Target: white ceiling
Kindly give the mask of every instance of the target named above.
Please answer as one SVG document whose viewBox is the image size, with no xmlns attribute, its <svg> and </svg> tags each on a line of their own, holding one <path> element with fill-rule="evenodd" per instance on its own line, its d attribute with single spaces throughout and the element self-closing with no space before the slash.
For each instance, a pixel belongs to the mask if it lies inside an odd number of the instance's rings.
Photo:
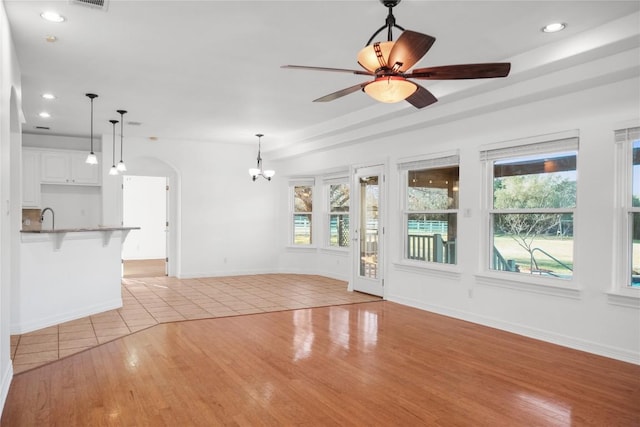
<svg viewBox="0 0 640 427">
<path fill-rule="evenodd" d="M 90 127 L 89 102 L 84 93 L 93 92 L 100 96 L 95 100 L 95 133 L 111 134 L 109 119 L 118 119 L 117 109 L 127 110 L 124 135 L 178 141 L 182 139 L 255 144 L 254 133 L 264 133 L 263 149 L 290 143 L 320 124 L 336 122 L 358 111 L 390 111 L 396 115 L 429 115 L 430 106 L 418 111 L 404 102 L 402 107 L 378 104 L 360 91 L 329 103 L 312 103 L 313 99 L 366 80 L 360 75 L 281 69 L 282 64 L 293 64 L 357 69 L 356 54 L 386 19 L 387 9 L 377 0 L 339 1 L 139 1 L 109 0 L 107 11 L 97 10 L 65 0 L 51 1 L 4 0 L 22 74 L 23 132 L 88 137 Z M 403 0 L 393 11 L 400 26 L 436 37 L 435 45 L 415 67 L 468 63 L 509 61 L 537 48 L 557 42 L 640 10 L 639 1 L 422 1 Z M 542 25 L 556 21 L 568 22 L 567 30 L 553 35 L 540 32 Z M 38 16 L 45 10 L 54 10 L 66 17 L 65 23 L 50 23 Z M 53 101 L 42 100 L 41 93 L 52 92 L 58 97 Z M 37 115 L 41 111 L 49 111 L 52 117 L 44 120 Z M 55 44 L 44 40 L 49 34 L 57 37 Z M 423 82 L 431 90 L 439 82 Z M 446 82 L 451 88 L 464 82 Z M 37 130 L 36 126 L 50 127 L 49 131 Z M 520 65 L 513 62 L 512 71 Z"/>
</svg>

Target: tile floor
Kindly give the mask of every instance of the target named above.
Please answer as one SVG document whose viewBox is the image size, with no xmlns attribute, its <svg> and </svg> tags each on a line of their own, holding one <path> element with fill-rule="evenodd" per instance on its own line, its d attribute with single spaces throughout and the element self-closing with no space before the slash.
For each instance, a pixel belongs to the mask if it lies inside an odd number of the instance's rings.
<svg viewBox="0 0 640 427">
<path fill-rule="evenodd" d="M 257 275 L 192 279 L 178 279 L 171 277 L 126 278 L 122 280 L 123 308 L 117 309 L 24 334 L 11 336 L 11 351 L 14 373 L 19 373 L 59 359 L 160 323 L 258 313 L 374 301 L 381 299 L 370 295 L 347 291 L 345 282 L 320 276 L 288 274 Z"/>
</svg>

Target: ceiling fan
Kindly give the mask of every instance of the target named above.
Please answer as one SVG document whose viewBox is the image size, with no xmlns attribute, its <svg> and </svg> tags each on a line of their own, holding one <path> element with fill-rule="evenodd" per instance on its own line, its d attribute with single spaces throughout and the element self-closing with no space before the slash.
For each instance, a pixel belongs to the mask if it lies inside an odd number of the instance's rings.
<svg viewBox="0 0 640 427">
<path fill-rule="evenodd" d="M 472 79 L 506 77 L 510 70 L 510 63 L 489 63 L 450 65 L 415 69 L 411 72 L 407 71 L 420 60 L 429 50 L 435 41 L 434 37 L 413 31 L 407 30 L 396 24 L 392 9 L 402 0 L 379 0 L 389 10 L 385 24 L 372 35 L 365 47 L 358 53 L 358 62 L 365 70 L 359 70 L 293 65 L 284 65 L 280 68 L 339 72 L 370 76 L 373 80 L 361 83 L 318 98 L 313 102 L 329 102 L 360 90 L 381 102 L 392 103 L 405 100 L 417 108 L 422 108 L 437 102 L 436 97 L 427 89 L 408 79 L 430 80 Z M 376 36 L 387 27 L 387 41 L 371 43 Z M 403 32 L 394 43 L 391 32 L 394 27 Z"/>
</svg>

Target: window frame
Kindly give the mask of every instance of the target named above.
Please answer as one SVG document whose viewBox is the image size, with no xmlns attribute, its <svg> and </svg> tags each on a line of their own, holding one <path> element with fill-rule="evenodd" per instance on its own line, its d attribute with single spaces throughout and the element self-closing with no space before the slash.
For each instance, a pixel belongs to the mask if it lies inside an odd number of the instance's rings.
<svg viewBox="0 0 640 427">
<path fill-rule="evenodd" d="M 412 259 L 408 258 L 407 250 L 408 244 L 407 222 L 409 214 L 424 212 L 409 211 L 407 194 L 409 175 L 410 171 L 444 168 L 457 166 L 459 170 L 458 177 L 458 205 L 456 209 L 434 210 L 423 211 L 432 214 L 455 214 L 459 230 L 461 217 L 460 194 L 460 182 L 461 171 L 459 150 L 440 152 L 422 156 L 418 158 L 414 157 L 398 160 L 397 165 L 399 176 L 399 203 L 400 217 L 399 230 L 402 230 L 402 238 L 398 239 L 400 246 L 398 250 L 399 260 L 393 264 L 401 270 L 414 271 L 427 271 L 447 277 L 455 278 L 460 276 L 459 257 L 459 232 L 456 233 L 456 263 L 451 264 L 439 262 Z"/>
<path fill-rule="evenodd" d="M 634 141 L 640 140 L 640 125 L 636 125 L 618 129 L 614 131 L 615 154 L 615 169 L 616 183 L 615 200 L 614 243 L 612 263 L 614 267 L 612 286 L 608 292 L 611 302 L 619 304 L 640 307 L 640 287 L 631 287 L 631 271 L 633 266 L 632 257 L 632 231 L 633 224 L 632 215 L 640 213 L 640 207 L 633 207 L 632 199 L 633 191 L 633 146 Z"/>
<path fill-rule="evenodd" d="M 487 145 L 481 147 L 480 156 L 483 172 L 482 220 L 485 225 L 482 229 L 481 247 L 479 260 L 480 264 L 476 279 L 481 284 L 503 287 L 526 291 L 577 298 L 580 294 L 578 261 L 575 256 L 580 234 L 577 225 L 578 210 L 577 189 L 579 185 L 579 134 L 578 130 L 573 130 L 549 135 L 544 135 Z M 569 278 L 558 278 L 529 274 L 524 274 L 502 271 L 493 269 L 491 265 L 493 256 L 493 219 L 495 214 L 506 213 L 523 213 L 545 212 L 554 213 L 571 213 L 573 217 L 573 246 L 572 253 L 573 275 Z M 572 208 L 545 208 L 520 210 L 514 209 L 494 209 L 493 205 L 494 189 L 494 162 L 536 155 L 554 154 L 575 151 L 576 155 L 576 205 Z"/>
<path fill-rule="evenodd" d="M 332 185 L 346 185 L 350 193 L 351 193 L 351 181 L 348 175 L 323 178 L 323 192 L 324 200 L 323 204 L 324 208 L 323 216 L 324 220 L 323 235 L 323 249 L 331 251 L 343 252 L 348 253 L 351 249 L 351 238 L 349 238 L 349 246 L 331 246 L 331 240 L 330 230 L 331 224 L 331 215 L 346 215 L 349 219 L 349 224 L 351 227 L 351 194 L 349 200 L 349 210 L 345 212 L 335 212 L 331 210 L 330 189 Z"/>
<path fill-rule="evenodd" d="M 292 248 L 306 249 L 308 248 L 316 248 L 316 243 L 315 229 L 317 228 L 315 223 L 316 219 L 314 214 L 316 203 L 315 178 L 299 178 L 295 179 L 291 179 L 288 186 L 289 198 L 289 209 L 288 230 L 289 228 L 288 246 Z M 295 242 L 295 226 L 294 224 L 296 215 L 310 215 L 310 244 L 299 244 Z M 311 187 L 312 208 L 311 212 L 298 212 L 295 208 L 295 188 L 304 186 Z"/>
</svg>

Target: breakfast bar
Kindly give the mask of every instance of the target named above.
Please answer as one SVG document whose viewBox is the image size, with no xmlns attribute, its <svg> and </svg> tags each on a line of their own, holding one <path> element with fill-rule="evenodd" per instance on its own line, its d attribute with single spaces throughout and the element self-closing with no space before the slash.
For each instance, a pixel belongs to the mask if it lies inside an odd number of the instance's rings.
<svg viewBox="0 0 640 427">
<path fill-rule="evenodd" d="M 11 327 L 11 334 L 21 334 L 79 318 L 122 307 L 121 284 L 122 265 L 121 260 L 122 244 L 130 230 L 136 230 L 140 227 L 98 226 L 100 227 L 24 230 L 21 233 L 20 280 L 19 290 L 12 295 L 13 305 Z"/>
</svg>

